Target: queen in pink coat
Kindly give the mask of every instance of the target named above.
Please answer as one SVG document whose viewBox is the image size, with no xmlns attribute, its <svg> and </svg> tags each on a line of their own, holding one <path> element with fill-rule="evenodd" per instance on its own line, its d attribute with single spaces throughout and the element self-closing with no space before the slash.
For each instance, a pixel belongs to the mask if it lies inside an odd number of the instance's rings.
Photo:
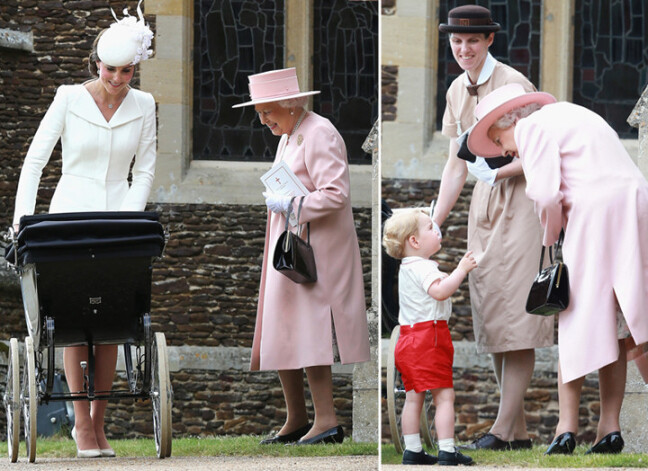
<svg viewBox="0 0 648 471">
<path fill-rule="evenodd" d="M 559 316 L 559 420 L 555 437 L 546 454 L 572 453 L 577 431 L 580 395 L 585 375 L 596 370 L 599 374 L 601 408 L 596 441 L 587 453 L 620 453 L 623 447 L 619 419 L 626 379 L 627 358 L 632 358 L 648 341 L 648 183 L 631 159 L 613 129 L 597 114 L 580 106 L 564 102 L 556 103 L 555 98 L 545 92 L 527 93 L 518 85 L 511 84 L 494 91 L 482 100 L 474 112 L 479 121 L 469 138 L 468 145 L 474 153 L 487 157 L 506 155 L 520 158 L 527 182 L 526 193 L 532 199 L 544 230 L 543 245 L 548 246 L 556 242 L 561 230 L 565 231 L 563 258 L 570 272 L 570 304 Z"/>
<path fill-rule="evenodd" d="M 310 223 L 310 241 L 314 252 L 317 271 L 317 282 L 307 284 L 297 284 L 273 268 L 272 259 L 277 239 L 284 230 L 286 214 L 292 199 L 288 196 L 265 192 L 268 215 L 256 324 L 251 357 L 251 370 L 278 370 L 286 402 L 287 416 L 285 423 L 276 435 L 263 440 L 262 444 L 295 442 L 302 444 L 341 442 L 345 434 L 338 424 L 334 406 L 331 366 L 337 359 L 344 364 L 368 361 L 369 346 L 362 266 L 351 206 L 349 172 L 345 145 L 342 138 L 330 121 L 304 108 L 308 96 L 319 92 L 300 92 L 294 67 L 249 76 L 251 101 L 236 106 L 254 105 L 260 120 L 276 136 L 281 136 L 274 165 L 284 161 L 307 189 L 299 222 Z M 303 369 L 310 385 L 315 412 L 314 422 L 310 424 L 304 400 Z M 293 203 L 293 212 L 297 214 L 298 198 Z"/>
</svg>

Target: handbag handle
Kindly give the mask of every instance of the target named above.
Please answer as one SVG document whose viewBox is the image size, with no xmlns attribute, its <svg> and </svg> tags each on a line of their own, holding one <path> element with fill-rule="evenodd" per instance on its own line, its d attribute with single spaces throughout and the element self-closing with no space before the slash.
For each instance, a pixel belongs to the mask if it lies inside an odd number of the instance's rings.
<svg viewBox="0 0 648 471">
<path fill-rule="evenodd" d="M 305 196 L 302 196 L 298 207 L 297 220 L 298 227 L 297 234 L 298 237 L 301 237 L 301 226 L 299 223 L 302 207 Z M 297 197 L 293 196 L 290 201 L 290 203 L 286 217 L 285 227 L 285 231 L 288 231 L 289 225 L 289 221 L 292 211 L 293 201 Z M 310 246 L 310 221 L 307 224 L 307 241 Z"/>
<path fill-rule="evenodd" d="M 562 259 L 562 246 L 564 238 L 564 230 L 561 231 L 559 238 L 555 244 L 556 249 L 555 251 L 556 255 L 556 259 Z M 541 253 L 539 269 L 539 273 L 542 271 L 544 258 L 545 248 L 547 247 L 543 246 L 541 248 Z M 554 259 L 552 249 L 553 246 L 549 246 L 549 250 L 550 262 L 552 264 L 554 263 Z"/>
</svg>

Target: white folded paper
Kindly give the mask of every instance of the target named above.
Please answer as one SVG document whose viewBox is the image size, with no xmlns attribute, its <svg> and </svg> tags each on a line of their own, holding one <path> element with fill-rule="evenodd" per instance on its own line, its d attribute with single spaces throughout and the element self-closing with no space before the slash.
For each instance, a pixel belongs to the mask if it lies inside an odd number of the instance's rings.
<svg viewBox="0 0 648 471">
<path fill-rule="evenodd" d="M 279 164 L 273 167 L 260 178 L 267 191 L 286 196 L 294 196 L 298 198 L 302 196 L 306 196 L 309 192 L 290 168 L 285 161 L 281 161 Z M 290 218 L 290 223 L 293 227 L 297 225 L 297 217 L 293 211 Z"/>
</svg>

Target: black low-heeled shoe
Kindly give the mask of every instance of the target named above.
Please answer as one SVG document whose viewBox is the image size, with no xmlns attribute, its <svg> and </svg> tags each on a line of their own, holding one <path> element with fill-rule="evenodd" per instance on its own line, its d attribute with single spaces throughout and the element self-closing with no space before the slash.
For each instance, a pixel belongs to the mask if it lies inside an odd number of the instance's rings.
<svg viewBox="0 0 648 471">
<path fill-rule="evenodd" d="M 342 427 L 338 425 L 338 426 L 332 428 L 315 436 L 308 439 L 302 440 L 298 440 L 294 445 L 305 445 L 325 443 L 342 443 L 344 437 L 344 433 Z"/>
<path fill-rule="evenodd" d="M 281 435 L 277 434 L 273 436 L 268 437 L 260 441 L 260 444 L 264 445 L 271 444 L 281 444 L 292 443 L 298 441 L 302 436 L 306 435 L 312 426 L 312 424 L 307 424 L 294 431 L 287 434 Z"/>
<path fill-rule="evenodd" d="M 497 450 L 511 450 L 511 442 L 505 441 L 501 439 L 497 436 L 491 433 L 486 433 L 476 439 L 470 444 L 458 446 L 457 448 L 464 450 L 478 450 L 482 449 Z"/>
<path fill-rule="evenodd" d="M 621 435 L 621 431 L 616 431 L 610 433 L 604 437 L 597 443 L 590 448 L 585 454 L 614 454 L 621 453 L 624 447 L 624 441 Z"/>
<path fill-rule="evenodd" d="M 546 451 L 544 455 L 559 454 L 572 454 L 575 448 L 575 438 L 573 432 L 565 432 L 557 437 L 551 444 Z"/>
<path fill-rule="evenodd" d="M 531 439 L 515 439 L 510 442 L 511 448 L 511 450 L 521 450 L 530 449 L 534 446 Z"/>
</svg>

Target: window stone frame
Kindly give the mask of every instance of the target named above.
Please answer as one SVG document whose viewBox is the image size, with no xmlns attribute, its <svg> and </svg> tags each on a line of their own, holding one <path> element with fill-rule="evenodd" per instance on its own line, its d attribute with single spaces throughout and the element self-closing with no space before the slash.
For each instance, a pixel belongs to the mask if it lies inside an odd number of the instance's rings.
<svg viewBox="0 0 648 471">
<path fill-rule="evenodd" d="M 141 89 L 153 94 L 158 105 L 158 146 L 156 175 L 150 200 L 162 203 L 258 204 L 263 204 L 261 193 L 264 189 L 258 178 L 271 167 L 271 163 L 257 162 L 198 161 L 192 159 L 193 83 L 193 26 L 194 0 L 147 0 L 146 15 L 156 15 L 155 56 L 141 65 L 140 80 Z M 301 87 L 312 84 L 312 69 L 310 62 L 313 47 L 312 29 L 313 15 L 312 0 L 286 0 L 286 42 L 285 67 L 297 66 Z M 372 170 L 370 165 L 349 165 L 352 190 L 352 205 L 356 207 L 371 207 L 372 191 Z"/>
</svg>

